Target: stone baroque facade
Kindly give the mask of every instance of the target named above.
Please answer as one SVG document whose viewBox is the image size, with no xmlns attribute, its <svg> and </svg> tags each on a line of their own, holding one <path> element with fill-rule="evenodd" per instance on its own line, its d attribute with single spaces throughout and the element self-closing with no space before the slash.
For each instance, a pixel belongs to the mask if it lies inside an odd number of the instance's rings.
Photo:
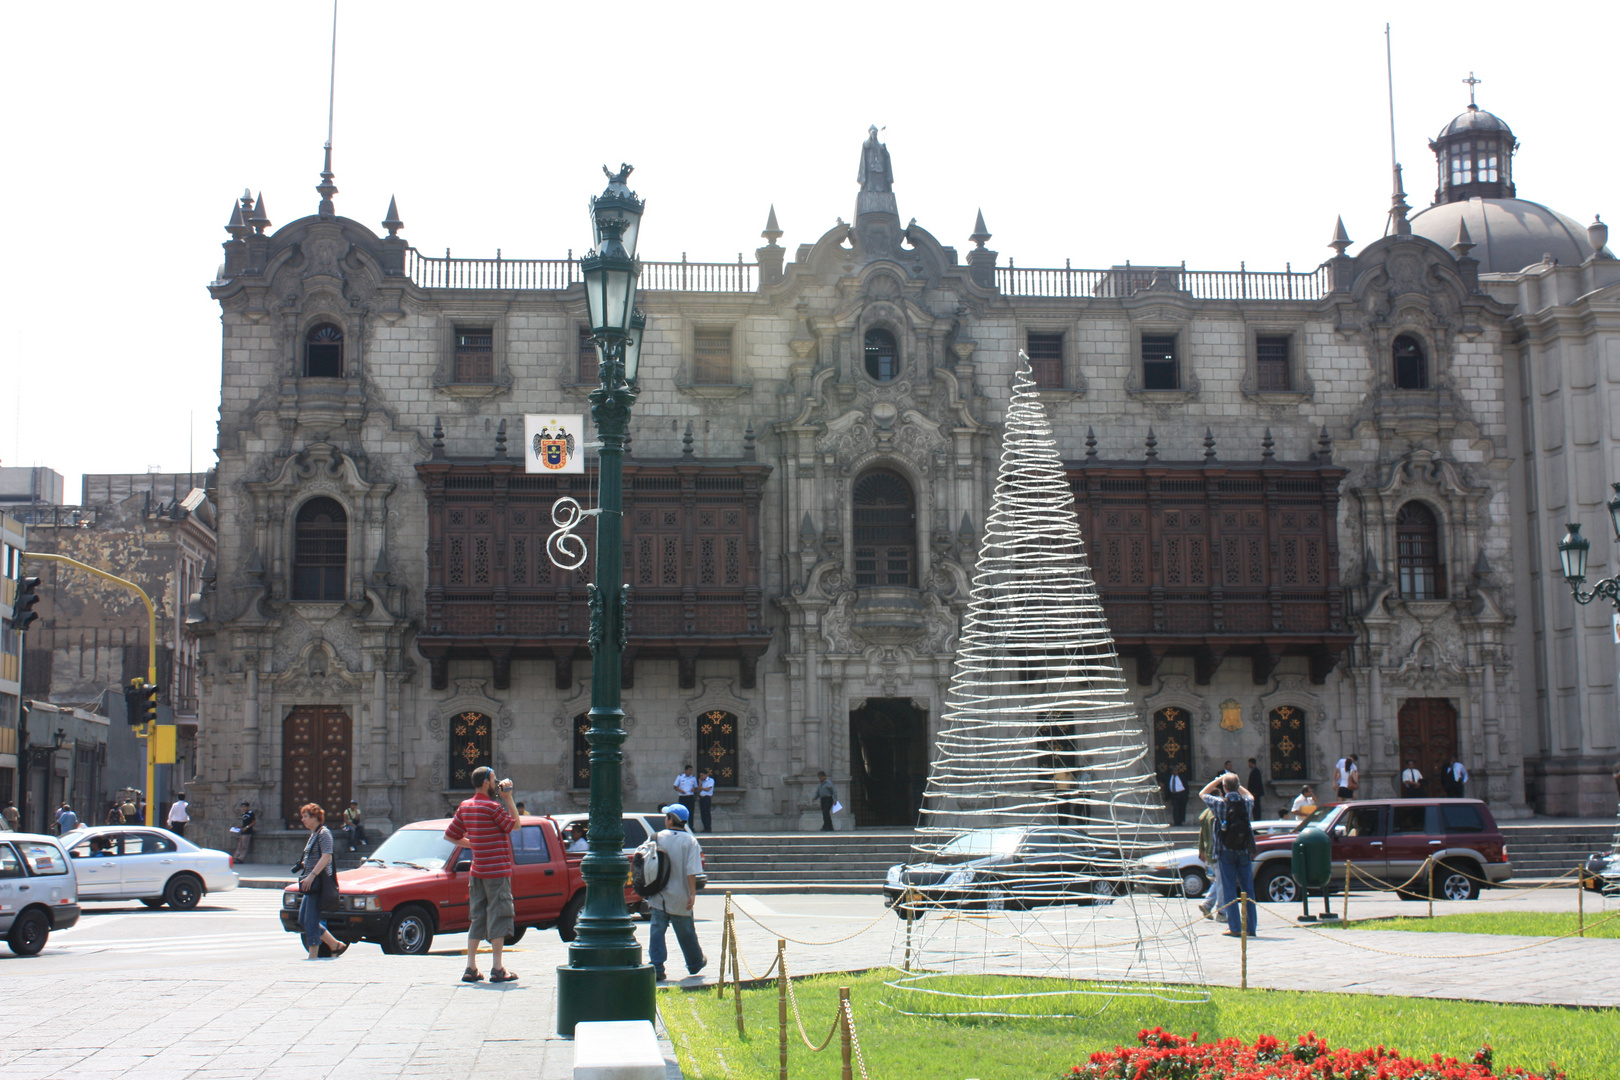
<svg viewBox="0 0 1620 1080">
<path fill-rule="evenodd" d="M 1500 814 L 1596 812 L 1616 738 L 1613 654 L 1593 612 L 1577 614 L 1553 568 L 1554 520 L 1570 506 L 1597 525 L 1607 472 L 1620 471 L 1620 404 L 1620 273 L 1595 226 L 1581 260 L 1510 268 L 1472 256 L 1469 235 L 1428 236 L 1398 198 L 1391 234 L 1350 255 L 1341 224 L 1330 260 L 1308 274 L 1198 273 L 1180 267 L 1036 270 L 998 266 L 981 214 L 965 257 L 898 215 L 889 156 L 874 132 L 862 148 L 857 214 L 787 256 L 773 208 L 755 264 L 647 263 L 639 303 L 648 319 L 626 476 L 626 571 L 634 589 L 626 662 L 626 794 L 636 806 L 661 803 L 682 764 L 716 762 L 723 828 L 783 828 L 809 820 L 816 771 L 827 770 L 860 824 L 910 824 L 936 732 L 995 474 L 1000 424 L 1019 350 L 1030 351 L 1080 498 L 1094 569 L 1156 745 L 1156 765 L 1205 776 L 1222 761 L 1259 757 L 1279 795 L 1303 779 L 1323 785 L 1340 754 L 1360 753 L 1365 794 L 1392 794 L 1402 758 L 1459 752 Z M 236 206 L 214 292 L 224 317 L 218 570 L 204 597 L 204 691 L 212 700 L 202 759 L 208 806 L 354 794 L 382 829 L 453 806 L 456 762 L 492 761 L 535 810 L 581 805 L 578 719 L 589 706 L 583 582 L 543 561 L 551 500 L 571 492 L 589 506 L 592 479 L 525 475 L 524 414 L 582 414 L 595 367 L 581 341 L 586 307 L 573 260 L 433 260 L 408 247 L 392 204 L 381 236 L 333 211 L 329 176 L 320 212 L 271 232 L 261 197 Z"/>
</svg>

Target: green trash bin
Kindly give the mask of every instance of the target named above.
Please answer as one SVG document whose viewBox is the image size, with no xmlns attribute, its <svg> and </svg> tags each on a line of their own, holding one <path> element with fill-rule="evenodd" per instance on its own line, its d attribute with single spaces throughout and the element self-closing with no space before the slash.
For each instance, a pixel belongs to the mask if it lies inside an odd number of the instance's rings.
<svg viewBox="0 0 1620 1080">
<path fill-rule="evenodd" d="M 1309 903 L 1310 890 L 1320 888 L 1324 901 L 1323 919 L 1337 919 L 1331 909 L 1329 885 L 1332 879 L 1332 843 L 1327 834 L 1315 826 L 1302 828 L 1294 840 L 1291 849 L 1291 873 L 1300 889 L 1304 912 L 1300 918 L 1302 922 L 1317 921 L 1317 917 L 1310 914 Z"/>
</svg>

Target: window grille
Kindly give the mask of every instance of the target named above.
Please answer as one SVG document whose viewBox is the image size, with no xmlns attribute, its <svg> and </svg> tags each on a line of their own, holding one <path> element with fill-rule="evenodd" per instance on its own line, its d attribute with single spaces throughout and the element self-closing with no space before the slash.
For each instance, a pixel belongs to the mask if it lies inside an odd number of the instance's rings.
<svg viewBox="0 0 1620 1080">
<path fill-rule="evenodd" d="M 1281 706 L 1270 711 L 1268 717 L 1270 757 L 1270 776 L 1273 781 L 1302 780 L 1307 777 L 1306 750 L 1306 711 L 1294 706 Z"/>
<path fill-rule="evenodd" d="M 698 330 L 694 332 L 694 350 L 693 383 L 701 385 L 728 385 L 733 382 L 732 369 L 732 335 L 730 329 L 720 330 Z"/>
<path fill-rule="evenodd" d="M 588 789 L 590 785 L 590 747 L 587 735 L 590 728 L 590 720 L 588 715 L 582 714 L 573 718 L 573 757 L 572 787 L 576 789 Z"/>
<path fill-rule="evenodd" d="M 1042 388 L 1060 388 L 1064 385 L 1063 372 L 1063 333 L 1031 332 L 1027 333 L 1026 348 L 1036 385 Z"/>
<path fill-rule="evenodd" d="M 1395 339 L 1392 350 L 1394 369 L 1394 382 L 1397 389 L 1424 390 L 1429 388 L 1428 368 L 1425 354 L 1421 341 L 1410 335 L 1401 335 Z"/>
<path fill-rule="evenodd" d="M 449 744 L 450 774 L 449 788 L 459 790 L 473 789 L 472 774 L 477 768 L 492 765 L 493 721 L 487 715 L 474 711 L 460 713 L 451 720 Z"/>
<path fill-rule="evenodd" d="M 330 498 L 321 497 L 309 500 L 299 509 L 295 522 L 295 545 L 293 599 L 311 601 L 343 601 L 346 591 L 347 518 L 342 506 Z"/>
<path fill-rule="evenodd" d="M 870 377 L 879 382 L 892 381 L 898 374 L 899 361 L 898 350 L 894 336 L 886 329 L 872 329 L 867 331 L 864 341 L 865 367 Z"/>
<path fill-rule="evenodd" d="M 1144 390 L 1179 390 L 1180 386 L 1176 335 L 1144 335 L 1141 339 L 1142 373 L 1142 385 Z"/>
<path fill-rule="evenodd" d="M 461 384 L 488 384 L 493 382 L 493 332 L 489 329 L 472 329 L 456 327 L 455 336 L 454 381 Z"/>
<path fill-rule="evenodd" d="M 343 367 L 343 334 L 340 328 L 330 323 L 324 323 L 312 328 L 306 336 L 305 367 L 304 376 L 312 378 L 342 378 L 344 374 Z"/>
<path fill-rule="evenodd" d="M 1416 600 L 1430 600 L 1444 598 L 1443 568 L 1439 562 L 1438 523 L 1432 510 L 1425 504 L 1416 501 L 1404 504 L 1397 513 L 1396 524 L 1400 587 L 1401 595 Z"/>
<path fill-rule="evenodd" d="M 1262 336 L 1257 338 L 1256 350 L 1257 386 L 1260 392 L 1290 391 L 1289 363 L 1290 339 L 1285 336 Z"/>
<path fill-rule="evenodd" d="M 599 358 L 597 350 L 593 343 L 591 331 L 585 327 L 578 327 L 577 382 L 582 384 L 599 383 Z"/>
<path fill-rule="evenodd" d="M 913 495 L 909 484 L 897 473 L 885 469 L 867 473 L 857 482 L 854 492 L 853 520 L 857 586 L 913 586 L 916 557 Z"/>
<path fill-rule="evenodd" d="M 736 716 L 724 710 L 711 710 L 702 714 L 698 723 L 696 759 L 699 765 L 709 770 L 717 787 L 739 787 L 738 768 L 738 720 Z"/>
</svg>

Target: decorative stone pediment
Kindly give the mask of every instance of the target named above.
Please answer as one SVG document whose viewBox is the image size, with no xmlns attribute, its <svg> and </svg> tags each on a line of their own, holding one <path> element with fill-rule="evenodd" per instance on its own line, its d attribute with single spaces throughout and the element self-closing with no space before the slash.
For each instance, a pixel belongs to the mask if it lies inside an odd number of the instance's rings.
<svg viewBox="0 0 1620 1080">
<path fill-rule="evenodd" d="M 1157 677 L 1155 690 L 1143 698 L 1143 722 L 1147 730 L 1151 732 L 1154 714 L 1168 707 L 1177 708 L 1187 715 L 1189 721 L 1203 728 L 1207 728 L 1214 722 L 1207 699 L 1196 690 L 1190 678 L 1182 675 L 1165 675 Z"/>
<path fill-rule="evenodd" d="M 285 665 L 271 675 L 271 681 L 278 697 L 288 702 L 319 703 L 354 702 L 362 692 L 369 678 L 363 671 L 347 666 L 332 643 L 318 637 L 307 641 Z"/>
</svg>

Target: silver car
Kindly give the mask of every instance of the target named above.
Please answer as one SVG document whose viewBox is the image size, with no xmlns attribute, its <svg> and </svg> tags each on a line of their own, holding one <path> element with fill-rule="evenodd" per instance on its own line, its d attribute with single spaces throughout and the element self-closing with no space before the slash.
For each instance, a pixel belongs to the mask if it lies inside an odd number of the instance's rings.
<svg viewBox="0 0 1620 1080">
<path fill-rule="evenodd" d="M 137 899 L 153 909 L 166 904 L 176 910 L 194 909 L 206 893 L 234 890 L 240 882 L 230 855 L 221 851 L 204 849 L 167 830 L 153 827 L 102 826 L 79 829 L 63 836 L 78 882 L 79 897 L 82 901 L 125 900 Z"/>
<path fill-rule="evenodd" d="M 44 948 L 50 931 L 67 929 L 78 921 L 80 914 L 75 877 L 68 859 L 57 838 L 38 834 L 0 833 L 0 933 L 4 933 L 11 950 L 19 956 L 34 956 Z"/>
</svg>

